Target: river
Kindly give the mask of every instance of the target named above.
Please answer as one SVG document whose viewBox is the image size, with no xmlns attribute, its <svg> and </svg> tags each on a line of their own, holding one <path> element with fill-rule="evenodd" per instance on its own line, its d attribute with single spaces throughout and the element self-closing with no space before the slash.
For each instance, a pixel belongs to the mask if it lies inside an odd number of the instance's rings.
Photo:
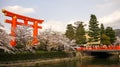
<svg viewBox="0 0 120 67">
<path fill-rule="evenodd" d="M 114 58 L 110 59 L 100 58 L 95 58 L 91 59 L 86 59 L 79 61 L 70 61 L 64 62 L 52 63 L 46 64 L 40 65 L 42 64 L 38 65 L 40 64 L 35 64 L 35 67 L 38 67 L 36 66 L 41 67 L 120 67 L 120 61 L 119 60 Z"/>
</svg>

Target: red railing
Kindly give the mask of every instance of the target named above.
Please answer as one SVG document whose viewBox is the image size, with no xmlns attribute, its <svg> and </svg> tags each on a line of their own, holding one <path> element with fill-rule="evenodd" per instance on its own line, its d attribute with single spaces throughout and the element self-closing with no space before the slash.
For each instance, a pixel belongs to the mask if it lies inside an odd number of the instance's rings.
<svg viewBox="0 0 120 67">
<path fill-rule="evenodd" d="M 114 46 L 110 45 L 112 46 L 92 46 L 80 47 L 76 48 L 76 50 L 80 51 L 84 50 L 88 50 L 86 51 L 91 50 L 120 50 L 120 46 Z"/>
</svg>

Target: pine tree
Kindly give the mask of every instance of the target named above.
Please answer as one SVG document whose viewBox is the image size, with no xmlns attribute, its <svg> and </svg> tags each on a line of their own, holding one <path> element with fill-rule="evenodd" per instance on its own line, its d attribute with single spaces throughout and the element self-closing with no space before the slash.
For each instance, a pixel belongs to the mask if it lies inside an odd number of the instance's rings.
<svg viewBox="0 0 120 67">
<path fill-rule="evenodd" d="M 66 37 L 70 39 L 71 40 L 75 39 L 74 38 L 75 33 L 74 30 L 74 26 L 73 28 L 72 24 L 68 24 L 67 27 L 67 29 L 65 33 Z"/>
<path fill-rule="evenodd" d="M 98 42 L 99 40 L 100 33 L 98 25 L 99 25 L 97 20 L 96 16 L 92 14 L 90 18 L 89 25 L 89 30 L 88 35 L 92 38 L 88 39 L 91 40 L 93 42 Z"/>
<path fill-rule="evenodd" d="M 77 25 L 76 30 L 75 39 L 77 44 L 85 44 L 86 42 L 85 31 L 84 27 L 83 22 L 77 21 Z"/>
<path fill-rule="evenodd" d="M 101 24 L 100 34 L 105 34 L 105 31 L 104 26 L 105 25 Z"/>
<path fill-rule="evenodd" d="M 104 26 L 105 25 L 101 24 L 100 33 L 100 44 L 103 44 L 104 38 L 103 36 L 107 36 L 105 34 Z"/>
<path fill-rule="evenodd" d="M 110 40 L 110 36 L 109 38 L 106 34 L 102 34 L 101 36 L 102 40 L 101 39 L 101 44 L 106 45 L 110 45 L 111 44 Z"/>
<path fill-rule="evenodd" d="M 100 34 L 100 44 L 109 45 L 110 43 L 110 37 L 108 37 L 105 33 L 104 25 L 102 24 L 101 23 Z"/>
<path fill-rule="evenodd" d="M 111 28 L 113 27 L 107 27 L 105 31 L 107 32 L 105 32 L 108 37 L 110 37 L 110 41 L 112 45 L 114 43 L 116 39 L 115 35 L 115 31 Z"/>
</svg>

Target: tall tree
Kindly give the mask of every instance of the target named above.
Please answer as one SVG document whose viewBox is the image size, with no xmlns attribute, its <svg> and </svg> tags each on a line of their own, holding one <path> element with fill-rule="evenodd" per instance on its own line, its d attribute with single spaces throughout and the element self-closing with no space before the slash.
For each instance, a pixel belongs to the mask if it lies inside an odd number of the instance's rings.
<svg viewBox="0 0 120 67">
<path fill-rule="evenodd" d="M 104 26 L 105 25 L 101 24 L 100 34 L 105 34 L 105 31 Z"/>
<path fill-rule="evenodd" d="M 105 33 L 104 26 L 105 25 L 101 24 L 100 31 L 100 44 L 103 44 L 104 39 L 103 34 L 105 37 Z"/>
<path fill-rule="evenodd" d="M 110 45 L 111 44 L 110 40 L 110 36 L 109 38 L 106 34 L 102 34 L 101 39 L 102 37 L 101 44 L 106 45 Z"/>
<path fill-rule="evenodd" d="M 86 43 L 85 30 L 83 23 L 84 22 L 79 21 L 75 22 L 77 23 L 76 31 L 75 38 L 77 44 L 85 44 Z"/>
<path fill-rule="evenodd" d="M 106 31 L 106 35 L 111 38 L 110 39 L 111 44 L 113 44 L 114 43 L 116 39 L 115 35 L 115 31 L 111 28 L 113 27 L 107 27 L 105 31 Z"/>
<path fill-rule="evenodd" d="M 65 33 L 66 37 L 70 39 L 71 40 L 75 39 L 74 38 L 75 33 L 74 30 L 74 26 L 73 28 L 72 24 L 68 24 L 67 27 L 67 29 Z"/>
<path fill-rule="evenodd" d="M 101 23 L 100 32 L 100 44 L 109 45 L 110 43 L 110 37 L 108 37 L 105 33 L 104 25 L 102 24 Z"/>
<path fill-rule="evenodd" d="M 88 35 L 92 38 L 88 39 L 91 40 L 93 42 L 98 42 L 99 40 L 100 33 L 98 25 L 99 25 L 97 20 L 96 16 L 92 14 L 90 18 L 89 25 L 89 30 Z"/>
</svg>

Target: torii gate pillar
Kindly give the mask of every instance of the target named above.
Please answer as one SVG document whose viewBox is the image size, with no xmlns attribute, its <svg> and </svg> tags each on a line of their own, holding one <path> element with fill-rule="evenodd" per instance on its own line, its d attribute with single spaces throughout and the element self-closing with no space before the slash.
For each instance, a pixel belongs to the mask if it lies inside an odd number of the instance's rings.
<svg viewBox="0 0 120 67">
<path fill-rule="evenodd" d="M 36 44 L 37 42 L 38 44 L 38 37 L 37 39 L 38 32 L 38 28 L 40 28 L 41 30 L 42 26 L 38 26 L 39 22 L 41 25 L 44 20 L 41 20 L 33 18 L 28 17 L 14 13 L 3 9 L 2 12 L 6 15 L 4 16 L 12 17 L 12 20 L 10 20 L 6 19 L 5 21 L 6 23 L 10 23 L 11 25 L 11 34 L 14 38 L 14 39 L 10 41 L 11 46 L 16 46 L 16 40 L 15 42 L 16 38 L 15 40 L 16 35 L 15 32 L 17 25 L 23 25 L 33 27 L 33 38 L 34 38 L 32 42 L 32 45 Z M 29 24 L 28 25 L 28 21 L 33 22 L 33 25 Z M 24 21 L 25 22 L 20 22 L 16 20 L 19 19 Z"/>
<path fill-rule="evenodd" d="M 16 46 L 15 35 L 16 37 L 15 30 L 17 26 L 16 21 L 17 21 L 17 17 L 15 16 L 12 17 L 11 30 L 11 34 L 14 38 L 14 39 L 10 41 L 10 43 L 12 46 Z"/>
</svg>

